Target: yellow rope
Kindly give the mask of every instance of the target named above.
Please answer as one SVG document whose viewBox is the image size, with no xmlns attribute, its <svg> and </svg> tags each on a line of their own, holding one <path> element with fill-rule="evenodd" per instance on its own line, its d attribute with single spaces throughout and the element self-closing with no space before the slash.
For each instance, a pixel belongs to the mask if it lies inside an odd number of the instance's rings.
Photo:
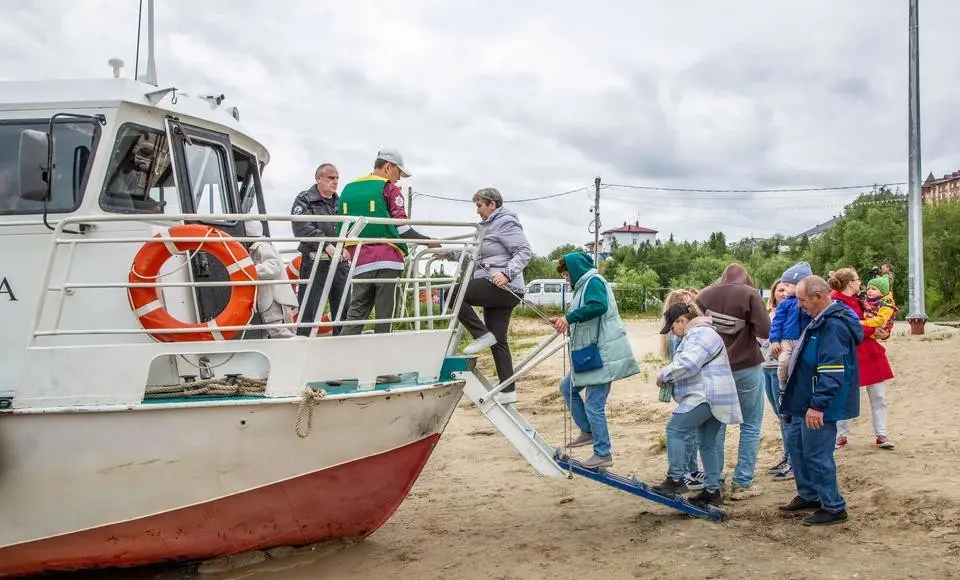
<svg viewBox="0 0 960 580">
<path fill-rule="evenodd" d="M 326 391 L 322 389 L 315 390 L 310 388 L 303 390 L 303 395 L 299 406 L 295 425 L 295 429 L 299 437 L 306 438 L 312 430 L 313 412 L 314 407 L 327 395 Z M 305 413 L 307 418 L 306 425 L 306 431 L 302 431 L 302 421 Z"/>
</svg>

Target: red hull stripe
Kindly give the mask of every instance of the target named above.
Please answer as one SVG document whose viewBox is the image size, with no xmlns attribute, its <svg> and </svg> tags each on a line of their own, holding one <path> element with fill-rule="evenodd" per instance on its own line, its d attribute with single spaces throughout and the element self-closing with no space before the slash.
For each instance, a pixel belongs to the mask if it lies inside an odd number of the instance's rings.
<svg viewBox="0 0 960 580">
<path fill-rule="evenodd" d="M 0 578 L 46 571 L 135 566 L 167 561 L 196 560 L 285 545 L 298 546 L 334 539 L 365 537 L 380 527 L 398 508 L 421 472 L 440 436 L 433 435 L 387 452 L 208 502 L 111 525 L 0 548 Z"/>
</svg>

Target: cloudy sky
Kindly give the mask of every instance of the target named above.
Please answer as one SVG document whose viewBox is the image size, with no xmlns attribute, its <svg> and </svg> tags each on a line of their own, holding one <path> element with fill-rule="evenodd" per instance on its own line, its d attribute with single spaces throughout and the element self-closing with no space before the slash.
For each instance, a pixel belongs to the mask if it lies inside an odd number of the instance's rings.
<svg viewBox="0 0 960 580">
<path fill-rule="evenodd" d="M 325 0 L 321 1 L 157 0 L 157 57 L 159 81 L 195 94 L 224 93 L 251 133 L 270 149 L 273 160 L 264 173 L 270 212 L 287 212 L 294 194 L 310 185 L 316 164 L 330 160 L 340 167 L 342 181 L 368 173 L 378 147 L 400 148 L 414 177 L 401 184 L 423 194 L 468 200 L 479 187 L 498 187 L 522 220 L 539 254 L 563 242 L 587 242 L 594 177 L 607 184 L 714 189 L 767 189 L 844 186 L 907 180 L 907 0 L 711 1 L 597 0 L 593 3 L 571 0 Z M 134 0 L 0 0 L 0 79 L 108 77 L 111 56 L 126 60 L 125 76 L 133 76 L 138 2 Z M 634 221 L 684 240 L 701 238 L 722 229 L 729 238 L 799 232 L 833 216 L 856 191 L 760 194 L 675 192 L 609 186 L 602 190 L 601 213 L 603 229 Z M 960 170 L 960 38 L 960 1 L 923 0 L 921 18 L 923 173 Z M 412 213 L 418 218 L 475 219 L 471 204 L 417 196 Z M 543 201 L 511 204 L 509 200 L 543 196 L 582 187 L 583 191 Z"/>
</svg>

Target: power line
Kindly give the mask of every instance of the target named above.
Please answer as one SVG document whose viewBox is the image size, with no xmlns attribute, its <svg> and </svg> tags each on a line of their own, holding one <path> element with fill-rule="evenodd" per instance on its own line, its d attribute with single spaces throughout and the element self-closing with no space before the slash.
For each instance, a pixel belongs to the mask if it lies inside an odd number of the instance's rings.
<svg viewBox="0 0 960 580">
<path fill-rule="evenodd" d="M 659 186 L 635 184 L 601 184 L 601 189 L 615 188 L 641 190 L 653 192 L 672 193 L 700 193 L 723 194 L 745 194 L 768 193 L 820 193 L 846 194 L 852 190 L 858 190 L 874 191 L 882 187 L 905 185 L 905 182 L 888 182 L 874 184 L 796 188 L 737 189 L 703 188 L 688 188 Z M 591 186 L 585 186 L 576 189 L 534 197 L 504 200 L 510 203 L 525 203 L 534 202 L 566 196 L 581 192 L 585 193 L 589 198 L 593 192 Z M 446 201 L 465 203 L 472 203 L 471 199 L 460 198 L 415 192 L 412 197 L 421 197 Z M 731 200 L 737 196 L 730 196 L 722 199 Z M 782 196 L 778 199 L 783 199 L 789 196 Z"/>
<path fill-rule="evenodd" d="M 583 191 L 587 191 L 589 188 L 585 186 L 572 190 L 535 197 L 518 199 L 507 199 L 506 202 L 511 203 L 520 203 L 531 202 L 554 198 L 569 195 Z M 441 200 L 458 202 L 473 203 L 471 199 L 456 198 L 420 193 L 414 193 L 414 197 L 424 197 Z"/>
<path fill-rule="evenodd" d="M 768 193 L 791 192 L 808 192 L 839 191 L 861 189 L 874 190 L 881 187 L 906 185 L 906 182 L 891 182 L 866 185 L 857 185 L 799 188 L 742 189 L 709 189 L 689 188 L 667 187 L 644 185 L 620 184 L 604 184 L 608 187 L 647 190 L 654 191 L 677 192 L 722 193 Z"/>
</svg>

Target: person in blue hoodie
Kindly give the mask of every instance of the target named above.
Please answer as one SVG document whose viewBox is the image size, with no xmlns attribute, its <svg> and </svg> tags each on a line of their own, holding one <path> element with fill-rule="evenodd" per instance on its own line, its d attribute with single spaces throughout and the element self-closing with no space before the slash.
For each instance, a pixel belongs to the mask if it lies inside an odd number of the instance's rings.
<svg viewBox="0 0 960 580">
<path fill-rule="evenodd" d="M 810 322 L 811 318 L 800 306 L 796 296 L 796 286 L 804 279 L 812 275 L 811 266 L 806 262 L 800 262 L 789 268 L 782 274 L 781 281 L 786 287 L 787 296 L 777 306 L 771 325 L 769 336 L 771 356 L 776 357 L 778 361 L 778 376 L 781 392 L 785 388 L 787 379 L 787 369 L 791 354 L 802 332 Z"/>
<path fill-rule="evenodd" d="M 790 360 L 786 390 L 782 394 L 780 412 L 787 424 L 787 445 L 794 471 L 797 494 L 790 502 L 778 508 L 784 512 L 816 511 L 802 522 L 806 525 L 817 526 L 836 524 L 847 520 L 846 503 L 839 490 L 834 452 L 838 421 L 858 417 L 860 404 L 857 347 L 864 339 L 864 332 L 859 320 L 845 304 L 833 301 L 828 283 L 818 276 L 809 276 L 797 286 L 797 299 L 812 319 L 801 336 Z"/>
<path fill-rule="evenodd" d="M 583 252 L 573 252 L 562 256 L 556 270 L 566 277 L 574 288 L 566 316 L 550 319 L 557 333 L 570 333 L 571 372 L 561 380 L 560 391 L 581 434 L 567 446 L 572 448 L 593 444 L 594 455 L 582 463 L 588 470 L 613 466 L 610 440 L 605 414 L 605 406 L 612 382 L 639 373 L 639 366 L 635 358 L 611 287 L 595 268 L 592 258 Z M 579 364 L 583 359 L 581 354 L 592 351 L 600 357 L 594 364 Z"/>
</svg>

